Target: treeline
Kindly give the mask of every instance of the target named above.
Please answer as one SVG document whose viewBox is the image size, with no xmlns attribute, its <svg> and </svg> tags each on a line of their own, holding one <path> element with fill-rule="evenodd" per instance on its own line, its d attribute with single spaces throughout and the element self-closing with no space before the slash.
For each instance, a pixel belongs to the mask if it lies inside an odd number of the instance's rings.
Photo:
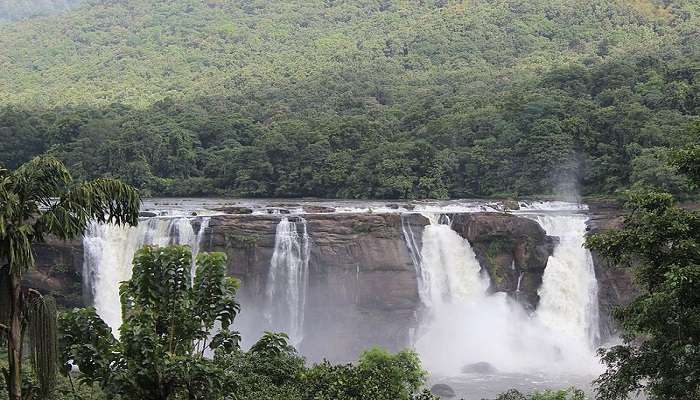
<svg viewBox="0 0 700 400">
<path fill-rule="evenodd" d="M 599 1 L 403 2 L 399 1 L 325 2 L 200 1 L 96 1 L 53 19 L 1 26 L 0 45 L 15 40 L 10 49 L 0 50 L 0 80 L 10 84 L 0 91 L 0 163 L 13 167 L 45 151 L 65 161 L 80 179 L 115 176 L 142 189 L 145 195 L 197 196 L 201 195 L 386 198 L 518 196 L 577 192 L 605 196 L 634 186 L 657 187 L 681 196 L 689 194 L 688 182 L 667 165 L 669 149 L 700 141 L 700 28 L 698 7 L 693 2 Z M 38 41 L 56 46 L 51 51 L 30 47 L 28 29 Z M 71 27 L 56 32 L 49 22 L 60 20 Z"/>
</svg>

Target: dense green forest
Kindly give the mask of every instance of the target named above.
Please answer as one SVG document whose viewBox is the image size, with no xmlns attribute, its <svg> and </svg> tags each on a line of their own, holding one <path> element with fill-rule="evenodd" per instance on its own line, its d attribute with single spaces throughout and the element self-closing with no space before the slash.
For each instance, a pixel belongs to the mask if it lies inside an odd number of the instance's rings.
<svg viewBox="0 0 700 400">
<path fill-rule="evenodd" d="M 410 198 L 544 195 L 575 191 L 590 195 L 609 195 L 634 186 L 655 187 L 680 195 L 689 192 L 688 182 L 668 166 L 669 149 L 700 141 L 700 4 L 693 0 L 506 0 L 496 1 L 304 0 L 85 0 L 81 5 L 56 15 L 0 23 L 0 163 L 11 169 L 45 151 L 63 160 L 79 179 L 116 176 L 140 188 L 145 195 L 204 195 Z"/>
</svg>

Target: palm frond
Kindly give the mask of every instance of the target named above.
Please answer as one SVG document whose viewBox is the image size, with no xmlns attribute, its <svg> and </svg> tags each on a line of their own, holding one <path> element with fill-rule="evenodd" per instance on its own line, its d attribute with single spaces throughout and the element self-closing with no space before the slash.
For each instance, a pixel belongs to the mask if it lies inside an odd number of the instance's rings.
<svg viewBox="0 0 700 400">
<path fill-rule="evenodd" d="M 41 398 L 48 398 L 55 386 L 58 369 L 58 337 L 56 304 L 53 298 L 39 295 L 29 303 L 27 312 L 28 324 L 28 331 L 31 351 L 30 356 L 33 369 L 39 384 Z"/>
<path fill-rule="evenodd" d="M 128 224 L 133 226 L 137 224 L 140 205 L 140 198 L 138 192 L 131 187 L 117 180 L 109 179 L 100 179 L 83 183 L 74 189 L 66 193 L 57 201 L 41 214 L 39 222 L 42 228 L 42 232 L 49 233 L 61 238 L 72 238 L 82 234 L 90 221 L 96 221 L 102 223 L 114 223 L 120 225 Z"/>
<path fill-rule="evenodd" d="M 61 161 L 53 157 L 47 156 L 38 156 L 16 169 L 13 173 L 15 184 L 14 191 L 20 195 L 25 202 L 29 202 L 34 201 L 42 205 L 47 206 L 49 201 L 53 198 L 60 196 L 72 179 L 68 170 Z"/>
</svg>

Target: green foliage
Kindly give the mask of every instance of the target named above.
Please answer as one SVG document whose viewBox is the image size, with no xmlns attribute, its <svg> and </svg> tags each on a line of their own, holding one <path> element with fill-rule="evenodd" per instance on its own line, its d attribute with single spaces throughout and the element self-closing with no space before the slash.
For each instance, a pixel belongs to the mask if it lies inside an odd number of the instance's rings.
<svg viewBox="0 0 700 400">
<path fill-rule="evenodd" d="M 570 389 L 553 391 L 549 390 L 542 392 L 536 392 L 529 396 L 527 396 L 518 391 L 513 389 L 500 395 L 496 400 L 586 400 L 585 394 L 580 389 L 571 388 Z"/>
<path fill-rule="evenodd" d="M 226 378 L 228 393 L 239 400 L 255 400 L 259 399 L 280 400 L 359 400 L 367 399 L 386 400 L 435 400 L 427 391 L 420 391 L 426 381 L 426 374 L 421 368 L 416 354 L 409 351 L 403 351 L 393 355 L 381 350 L 375 349 L 365 352 L 356 364 L 334 365 L 326 361 L 307 368 L 304 361 L 286 341 L 286 336 L 267 332 L 247 353 L 240 352 L 218 357 L 217 361 L 227 373 Z"/>
<path fill-rule="evenodd" d="M 55 389 L 58 366 L 57 312 L 55 302 L 53 298 L 37 296 L 29 307 L 27 314 L 28 324 L 27 334 L 30 340 L 30 350 L 31 361 L 38 384 L 38 393 L 40 398 L 48 398 Z"/>
<path fill-rule="evenodd" d="M 700 10 L 690 1 L 608 0 L 391 1 L 131 0 L 85 0 L 81 6 L 55 16 L 0 24 L 0 163 L 12 168 L 45 151 L 65 161 L 81 180 L 116 176 L 152 195 L 189 196 L 200 195 L 409 198 L 555 194 L 581 188 L 585 194 L 612 194 L 634 186 L 651 184 L 680 194 L 688 192 L 680 178 L 664 164 L 669 149 L 698 141 L 691 129 L 700 109 L 700 45 Z"/>
<path fill-rule="evenodd" d="M 113 337 L 109 327 L 97 316 L 94 309 L 76 309 L 61 316 L 62 357 L 80 366 L 80 382 L 93 386 L 97 383 L 108 396 L 126 399 L 215 399 L 232 398 L 238 400 L 358 400 L 365 399 L 388 400 L 434 400 L 428 392 L 419 392 L 426 382 L 426 372 L 422 370 L 417 355 L 409 350 L 392 355 L 377 348 L 364 353 L 356 364 L 334 366 L 327 362 L 309 367 L 290 345 L 286 334 L 267 332 L 246 352 L 240 351 L 238 334 L 228 329 L 239 309 L 234 297 L 238 284 L 233 279 L 225 277 L 225 257 L 220 253 L 200 254 L 197 258 L 197 272 L 192 282 L 190 275 L 190 250 L 182 246 L 159 248 L 146 246 L 135 256 L 132 280 L 122 284 L 121 293 L 124 319 L 118 340 Z M 215 323 L 221 328 L 209 341 Z M 205 356 L 205 348 L 213 351 L 213 358 Z"/>
<path fill-rule="evenodd" d="M 81 380 L 88 383 L 97 382 L 109 396 L 121 396 L 126 399 L 175 399 L 185 396 L 192 399 L 216 399 L 222 396 L 224 371 L 204 354 L 208 350 L 227 354 L 238 350 L 239 334 L 228 330 L 239 309 L 235 296 L 239 282 L 225 276 L 225 255 L 218 253 L 203 253 L 198 256 L 195 279 L 191 277 L 191 250 L 184 246 L 172 246 L 163 248 L 145 247 L 135 255 L 132 279 L 124 283 L 120 289 L 123 319 L 119 341 L 113 337 L 109 328 L 95 313 L 94 309 L 75 310 L 67 313 L 61 319 L 64 360 L 73 360 L 82 370 Z M 209 338 L 215 325 L 220 326 L 222 330 Z"/>
<path fill-rule="evenodd" d="M 106 398 L 98 386 L 94 385 L 75 385 L 69 377 L 60 374 L 55 377 L 56 381 L 54 391 L 47 397 L 39 397 L 40 399 L 61 400 L 104 400 Z M 23 380 L 24 392 L 39 393 L 41 389 L 37 381 L 37 378 L 32 371 L 23 371 Z M 3 376 L 0 374 L 0 398 L 6 398 L 7 394 L 6 387 Z M 7 368 L 6 355 L 0 350 L 0 368 Z"/>
<path fill-rule="evenodd" d="M 669 193 L 638 192 L 631 194 L 627 206 L 631 210 L 621 229 L 595 235 L 587 239 L 587 245 L 618 265 L 633 266 L 642 294 L 629 305 L 616 310 L 614 315 L 621 324 L 624 332 L 624 343 L 601 352 L 603 361 L 607 366 L 606 372 L 597 380 L 600 400 L 625 400 L 630 392 L 643 391 L 653 400 L 668 400 L 696 398 L 700 396 L 700 352 L 697 347 L 700 335 L 700 211 L 684 209 L 675 206 L 673 197 Z M 674 162 L 680 171 L 688 172 L 698 183 L 695 173 L 700 166 L 700 158 L 696 157 L 697 147 L 677 153 Z"/>
<path fill-rule="evenodd" d="M 8 369 L 2 369 L 12 400 L 20 400 L 23 392 L 32 397 L 22 387 L 23 342 L 26 333 L 29 337 L 32 363 L 39 385 L 39 394 L 46 397 L 54 389 L 56 366 L 56 309 L 53 299 L 45 298 L 35 290 L 22 288 L 22 275 L 34 266 L 32 244 L 44 241 L 46 236 L 51 235 L 63 239 L 73 238 L 82 234 L 90 221 L 108 223 L 136 225 L 141 200 L 134 189 L 116 180 L 100 179 L 75 183 L 65 166 L 55 158 L 43 156 L 34 158 L 12 171 L 0 167 L 0 335 L 7 339 L 8 349 Z"/>
<path fill-rule="evenodd" d="M 695 145 L 679 151 L 674 154 L 673 163 L 679 170 L 681 172 L 692 178 L 697 186 L 700 181 L 700 163 L 696 162 L 700 159 L 700 145 Z M 700 140 L 700 125 L 697 130 Z"/>
<path fill-rule="evenodd" d="M 426 382 L 426 373 L 420 366 L 420 361 L 416 353 L 409 351 L 403 351 L 393 355 L 385 351 L 374 348 L 363 353 L 358 362 L 356 368 L 363 383 L 360 398 L 410 400 L 419 390 Z"/>
<path fill-rule="evenodd" d="M 70 7 L 78 4 L 80 0 L 4 0 L 0 5 L 0 23 L 4 20 L 12 20 L 47 15 L 65 10 Z"/>
</svg>

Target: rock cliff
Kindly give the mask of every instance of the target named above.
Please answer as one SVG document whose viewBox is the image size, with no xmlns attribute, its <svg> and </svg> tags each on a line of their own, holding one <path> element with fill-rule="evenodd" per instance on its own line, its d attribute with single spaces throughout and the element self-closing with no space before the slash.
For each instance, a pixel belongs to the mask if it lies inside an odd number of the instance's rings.
<svg viewBox="0 0 700 400">
<path fill-rule="evenodd" d="M 396 350 L 409 344 L 409 334 L 416 324 L 416 316 L 421 306 L 417 285 L 416 268 L 403 236 L 403 229 L 412 231 L 415 239 L 420 240 L 423 228 L 430 221 L 418 214 L 365 214 L 323 214 L 306 216 L 308 232 L 312 240 L 304 341 L 301 345 L 302 352 L 311 358 L 343 359 L 364 349 L 370 344 Z M 535 307 L 538 299 L 537 292 L 547 260 L 552 251 L 554 240 L 546 235 L 536 222 L 512 215 L 493 213 L 452 215 L 452 228 L 469 241 L 494 282 L 492 290 L 507 292 L 530 307 Z M 202 251 L 223 251 L 228 255 L 229 273 L 242 281 L 241 299 L 244 305 L 262 297 L 275 244 L 275 229 L 280 217 L 269 215 L 226 215 L 212 218 L 205 234 Z M 522 273 L 521 284 L 518 292 L 518 281 Z"/>
<path fill-rule="evenodd" d="M 419 247 L 423 229 L 430 221 L 418 214 L 320 213 L 300 216 L 288 215 L 220 215 L 211 218 L 201 243 L 201 251 L 222 251 L 228 255 L 228 273 L 242 280 L 240 296 L 243 305 L 242 320 L 261 318 L 254 305 L 264 293 L 275 242 L 275 231 L 280 219 L 285 216 L 291 220 L 305 218 L 311 246 L 304 340 L 300 345 L 302 352 L 314 360 L 323 356 L 335 360 L 349 359 L 367 347 L 374 345 L 396 350 L 409 344 L 410 334 L 416 326 L 421 304 L 418 292 L 416 270 L 409 247 L 404 240 L 404 232 L 412 233 Z M 523 217 L 502 213 L 471 213 L 450 215 L 452 229 L 470 242 L 480 262 L 491 278 L 491 290 L 505 292 L 532 310 L 540 300 L 537 293 L 547 261 L 556 243 L 556 238 L 548 237 L 536 222 Z M 81 283 L 83 253 L 80 241 L 64 242 L 51 241 L 36 247 L 37 269 L 26 276 L 30 285 L 55 295 L 61 304 L 68 307 L 79 306 L 83 301 Z M 605 314 L 613 305 L 626 301 L 631 294 L 627 276 L 596 265 L 596 271 L 601 283 L 601 311 Z M 199 220 L 195 219 L 195 233 L 199 228 Z"/>
</svg>

